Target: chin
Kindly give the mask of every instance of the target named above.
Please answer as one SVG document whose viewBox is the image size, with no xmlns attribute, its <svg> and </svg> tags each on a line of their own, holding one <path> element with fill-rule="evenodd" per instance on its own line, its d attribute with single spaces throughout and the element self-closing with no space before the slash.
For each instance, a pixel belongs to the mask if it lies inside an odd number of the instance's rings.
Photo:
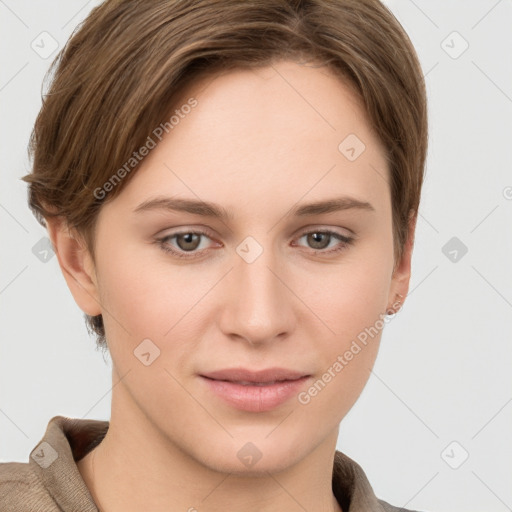
<svg viewBox="0 0 512 512">
<path fill-rule="evenodd" d="M 294 448 L 293 443 L 287 444 L 277 437 L 273 440 L 269 438 L 265 439 L 270 430 L 266 430 L 257 439 L 248 435 L 232 439 L 227 443 L 212 441 L 215 446 L 214 450 L 209 446 L 205 447 L 206 453 L 198 454 L 202 464 L 217 472 L 226 473 L 242 476 L 261 477 L 268 476 L 268 473 L 277 473 L 284 470 L 297 463 L 301 456 L 301 451 Z M 304 443 L 300 444 L 304 450 Z"/>
</svg>

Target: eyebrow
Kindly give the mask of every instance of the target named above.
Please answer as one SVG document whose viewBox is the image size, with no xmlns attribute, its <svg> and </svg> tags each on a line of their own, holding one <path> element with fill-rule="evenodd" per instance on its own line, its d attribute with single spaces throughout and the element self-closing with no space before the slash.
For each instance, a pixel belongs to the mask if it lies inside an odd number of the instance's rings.
<svg viewBox="0 0 512 512">
<path fill-rule="evenodd" d="M 202 216 L 215 218 L 226 221 L 235 219 L 233 214 L 219 205 L 209 202 L 178 198 L 165 197 L 159 196 L 145 201 L 140 204 L 134 209 L 134 213 L 158 210 L 183 212 Z M 344 196 L 300 205 L 293 207 L 288 214 L 299 217 L 309 216 L 353 209 L 371 211 L 375 212 L 375 208 L 368 202 L 347 196 Z"/>
</svg>

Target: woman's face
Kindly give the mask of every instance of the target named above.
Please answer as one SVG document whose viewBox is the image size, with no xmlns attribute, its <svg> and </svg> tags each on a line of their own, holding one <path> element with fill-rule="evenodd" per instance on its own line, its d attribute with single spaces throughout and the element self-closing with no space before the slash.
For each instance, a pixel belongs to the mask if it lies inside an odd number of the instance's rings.
<svg viewBox="0 0 512 512">
<path fill-rule="evenodd" d="M 390 189 L 383 149 L 370 129 L 360 104 L 346 86 L 326 69 L 282 61 L 272 67 L 251 71 L 234 71 L 196 82 L 176 106 L 179 120 L 143 160 L 132 179 L 119 196 L 102 207 L 97 224 L 95 282 L 115 374 L 123 380 L 114 388 L 113 414 L 140 425 L 151 425 L 164 439 L 207 467 L 234 473 L 248 470 L 249 460 L 257 460 L 254 471 L 275 471 L 297 462 L 322 443 L 336 443 L 339 424 L 361 393 L 376 357 L 386 309 L 404 289 L 393 274 L 393 246 Z M 258 386 L 209 380 L 205 375 L 227 369 L 244 369 L 255 372 L 278 367 L 295 373 L 291 377 L 308 376 L 297 382 Z M 263 384 L 286 375 L 252 375 Z M 250 381 L 250 375 L 216 375 L 238 381 Z M 161 207 L 140 207 L 157 198 Z M 211 214 L 225 211 L 226 217 Z M 328 207 L 310 205 L 326 202 Z"/>
</svg>

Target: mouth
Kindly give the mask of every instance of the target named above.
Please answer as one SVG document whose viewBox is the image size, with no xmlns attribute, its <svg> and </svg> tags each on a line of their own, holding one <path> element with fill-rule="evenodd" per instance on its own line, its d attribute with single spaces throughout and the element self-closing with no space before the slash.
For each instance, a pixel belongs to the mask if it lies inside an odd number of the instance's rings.
<svg viewBox="0 0 512 512">
<path fill-rule="evenodd" d="M 311 374 L 278 368 L 255 371 L 237 368 L 217 371 L 198 375 L 206 385 L 209 391 L 225 403 L 237 409 L 249 412 L 267 412 L 284 404 L 299 392 L 301 387 L 311 378 Z"/>
<path fill-rule="evenodd" d="M 212 380 L 218 380 L 222 382 L 229 382 L 245 386 L 267 386 L 277 384 L 275 383 L 291 382 L 299 379 L 281 380 L 272 381 L 264 382 L 260 382 L 238 381 L 234 381 L 219 379 L 209 379 Z"/>
<path fill-rule="evenodd" d="M 274 367 L 261 370 L 251 370 L 243 368 L 234 368 L 219 370 L 201 374 L 201 376 L 215 380 L 234 382 L 247 385 L 256 384 L 268 385 L 276 382 L 293 381 L 308 376 L 308 373 L 284 368 Z"/>
</svg>

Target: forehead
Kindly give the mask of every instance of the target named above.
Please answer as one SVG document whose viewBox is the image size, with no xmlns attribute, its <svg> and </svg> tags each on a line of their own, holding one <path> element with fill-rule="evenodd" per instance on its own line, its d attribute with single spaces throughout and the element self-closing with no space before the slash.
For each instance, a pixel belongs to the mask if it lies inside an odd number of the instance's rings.
<svg viewBox="0 0 512 512">
<path fill-rule="evenodd" d="M 281 61 L 263 68 L 230 70 L 202 77 L 182 92 L 168 117 L 176 113 L 178 121 L 144 159 L 119 199 L 128 206 L 153 193 L 210 199 L 214 196 L 216 202 L 232 204 L 237 198 L 243 202 L 258 197 L 262 206 L 271 205 L 284 198 L 296 203 L 306 192 L 311 200 L 338 192 L 361 196 L 374 202 L 387 191 L 387 175 L 384 151 L 369 122 L 359 98 L 352 89 L 328 68 L 303 65 L 288 61 Z M 197 101 L 193 108 L 182 108 L 192 100 Z"/>
</svg>

